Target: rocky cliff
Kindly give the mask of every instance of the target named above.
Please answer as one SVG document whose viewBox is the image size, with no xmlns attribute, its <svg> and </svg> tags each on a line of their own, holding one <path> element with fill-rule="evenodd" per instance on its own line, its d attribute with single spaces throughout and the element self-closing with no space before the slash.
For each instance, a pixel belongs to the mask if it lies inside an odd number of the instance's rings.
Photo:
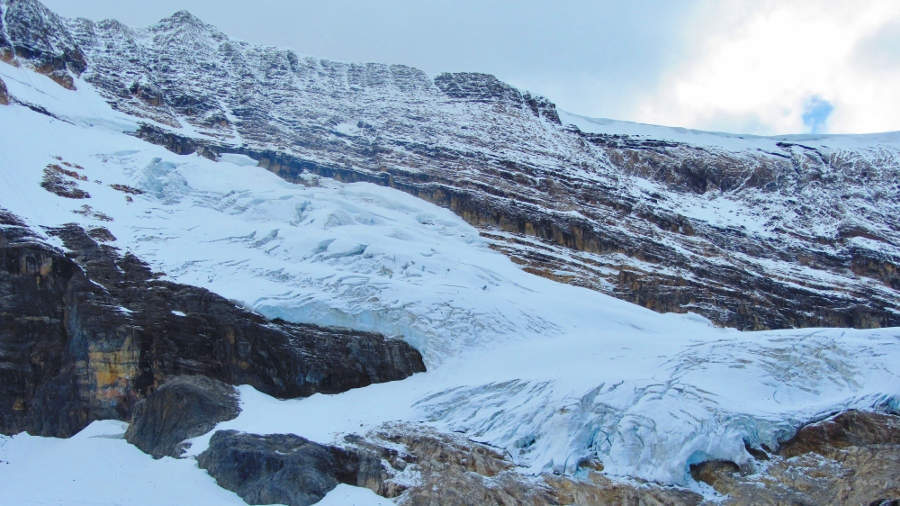
<svg viewBox="0 0 900 506">
<path fill-rule="evenodd" d="M 129 254 L 121 255 L 113 248 L 98 242 L 111 239 L 105 229 L 84 230 L 74 225 L 49 231 L 65 243 L 67 254 L 47 244 L 15 217 L 4 211 L 0 216 L 0 390 L 0 433 L 13 434 L 23 431 L 38 435 L 69 437 L 94 420 L 111 419 L 129 420 L 134 404 L 172 377 L 183 375 L 205 376 L 235 385 L 248 384 L 271 395 L 283 398 L 307 396 L 317 392 L 335 393 L 375 383 L 402 379 L 425 370 L 420 353 L 401 340 L 387 340 L 381 335 L 270 321 L 204 289 L 158 280 L 145 263 Z"/>
<path fill-rule="evenodd" d="M 771 454 L 759 451 L 756 459 L 741 467 L 731 462 L 713 461 L 691 467 L 696 480 L 712 487 L 722 495 L 711 500 L 693 490 L 608 478 L 597 461 L 584 461 L 574 477 L 546 474 L 538 477 L 522 475 L 503 453 L 455 434 L 442 434 L 417 425 L 390 425 L 364 436 L 347 436 L 344 448 L 319 445 L 291 435 L 262 436 L 224 431 L 215 433 L 209 449 L 199 459 L 201 467 L 207 468 L 223 487 L 236 491 L 250 504 L 282 503 L 302 506 L 315 502 L 339 482 L 367 487 L 385 497 L 396 497 L 399 504 L 447 506 L 481 504 L 518 505 L 622 504 L 651 505 L 710 506 L 717 503 L 730 506 L 777 505 L 850 504 L 892 505 L 900 498 L 897 468 L 900 457 L 900 427 L 896 416 L 867 412 L 849 411 L 807 426 Z"/>
<path fill-rule="evenodd" d="M 899 199 L 900 150 L 896 142 L 879 138 L 760 138 L 700 135 L 665 136 L 653 128 L 643 133 L 592 132 L 562 122 L 554 104 L 482 74 L 443 74 L 433 78 L 418 70 L 398 65 L 341 63 L 234 40 L 184 11 L 139 30 L 114 21 L 65 20 L 54 15 L 32 0 L 7 0 L 2 3 L 5 53 L 35 66 L 79 75 L 95 86 L 114 108 L 147 119 L 138 135 L 183 154 L 197 152 L 213 158 L 222 153 L 244 153 L 286 179 L 294 181 L 307 171 L 345 181 L 367 181 L 396 188 L 449 208 L 477 227 L 500 249 L 529 272 L 584 286 L 660 311 L 697 312 L 722 325 L 746 329 L 828 326 L 878 327 L 898 325 L 900 238 L 893 203 Z"/>
<path fill-rule="evenodd" d="M 693 467 L 692 472 L 698 480 L 708 484 L 728 498 L 722 503 L 728 505 L 831 504 L 869 504 L 878 506 L 896 504 L 900 496 L 900 484 L 897 471 L 900 467 L 900 421 L 897 416 L 850 411 L 804 427 L 773 454 L 759 453 L 760 460 L 741 468 L 730 462 L 709 462 Z"/>
</svg>

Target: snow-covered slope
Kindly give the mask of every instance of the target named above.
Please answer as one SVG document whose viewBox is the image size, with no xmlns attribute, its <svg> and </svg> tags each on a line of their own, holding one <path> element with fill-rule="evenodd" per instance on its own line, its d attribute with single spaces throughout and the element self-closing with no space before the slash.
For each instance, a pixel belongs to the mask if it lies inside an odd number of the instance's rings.
<svg viewBox="0 0 900 506">
<path fill-rule="evenodd" d="M 154 460 L 122 439 L 127 425 L 116 421 L 96 422 L 71 439 L 60 439 L 34 437 L 23 433 L 12 437 L 0 436 L 0 485 L 3 491 L 0 503 L 28 506 L 103 505 L 127 504 L 136 506 L 217 505 L 246 505 L 244 501 L 235 494 L 219 488 L 211 477 L 197 469 L 194 462 L 172 459 Z"/>
<path fill-rule="evenodd" d="M 245 506 L 245 502 L 236 494 L 218 487 L 214 479 L 198 468 L 193 460 L 180 460 L 167 457 L 156 461 L 123 439 L 127 424 L 116 421 L 97 421 L 70 439 L 41 438 L 22 434 L 11 437 L 0 436 L 0 484 L 2 491 L 0 504 L 23 506 Z M 393 503 L 364 488 L 339 485 L 317 504 L 321 506 L 385 506 Z"/>
<path fill-rule="evenodd" d="M 123 133 L 137 128 L 137 119 L 111 109 L 88 82 L 75 80 L 77 91 L 66 90 L 43 75 L 0 62 L 0 74 L 15 99 L 44 109 L 45 114 L 17 104 L 0 107 L 5 146 L 0 165 L 0 204 L 35 228 L 78 222 L 86 228 L 105 226 L 117 239 L 111 244 L 135 254 L 175 281 L 206 287 L 270 317 L 401 335 L 424 353 L 429 371 L 400 382 L 376 385 L 338 395 L 279 401 L 242 387 L 243 415 L 222 425 L 261 433 L 292 432 L 324 443 L 392 421 L 419 421 L 503 448 L 527 471 L 573 472 L 580 460 L 594 455 L 609 473 L 677 484 L 689 484 L 688 464 L 715 458 L 742 463 L 750 457 L 745 447 L 770 446 L 790 435 L 801 423 L 852 407 L 900 411 L 900 330 L 817 329 L 753 332 L 719 329 L 698 315 L 659 314 L 597 292 L 527 274 L 454 213 L 399 191 L 367 183 L 346 184 L 306 174 L 290 184 L 243 156 L 230 155 L 217 162 L 195 155 L 181 156 Z M 48 164 L 68 164 L 79 178 L 66 177 L 91 198 L 67 199 L 40 187 Z M 12 480 L 39 469 L 42 460 L 9 458 L 10 466 L 24 466 L 13 474 L 0 469 L 0 480 Z M 36 442 L 18 435 L 0 440 L 7 449 Z M 159 467 L 187 465 L 179 461 L 160 461 Z M 200 437 L 192 451 L 204 448 Z"/>
</svg>

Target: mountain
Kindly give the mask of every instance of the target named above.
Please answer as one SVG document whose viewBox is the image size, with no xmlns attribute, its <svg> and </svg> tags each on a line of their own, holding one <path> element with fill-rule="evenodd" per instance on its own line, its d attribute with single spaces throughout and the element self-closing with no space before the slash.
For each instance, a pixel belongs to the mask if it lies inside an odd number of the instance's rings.
<svg viewBox="0 0 900 506">
<path fill-rule="evenodd" d="M 1 488 L 20 503 L 242 503 L 309 504 L 319 499 L 418 504 L 553 504 L 631 502 L 674 504 L 867 503 L 898 498 L 900 363 L 898 320 L 897 134 L 765 138 L 711 133 L 585 118 L 558 111 L 552 103 L 482 74 L 428 74 L 403 66 L 336 62 L 237 41 L 183 11 L 148 28 L 59 17 L 34 0 L 0 0 L 0 125 L 5 137 L 0 169 L 0 433 Z"/>
</svg>

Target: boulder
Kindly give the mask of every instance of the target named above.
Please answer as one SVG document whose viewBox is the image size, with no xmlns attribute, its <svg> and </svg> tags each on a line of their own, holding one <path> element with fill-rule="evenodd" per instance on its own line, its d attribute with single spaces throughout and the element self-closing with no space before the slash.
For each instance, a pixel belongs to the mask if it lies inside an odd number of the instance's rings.
<svg viewBox="0 0 900 506">
<path fill-rule="evenodd" d="M 178 376 L 168 381 L 150 395 L 135 404 L 132 414 L 132 420 L 125 435 L 126 440 L 157 459 L 165 456 L 180 457 L 187 448 L 183 440 L 205 434 L 214 428 L 218 423 L 236 418 L 240 412 L 238 394 L 234 387 L 213 379 L 201 376 Z"/>
<path fill-rule="evenodd" d="M 384 472 L 380 459 L 368 453 L 318 444 L 293 434 L 258 435 L 227 431 L 217 431 L 211 439 L 209 448 L 198 457 L 198 465 L 214 477 L 221 487 L 235 492 L 249 504 L 285 504 L 291 506 L 305 506 L 316 503 L 340 483 L 362 487 Z"/>
</svg>

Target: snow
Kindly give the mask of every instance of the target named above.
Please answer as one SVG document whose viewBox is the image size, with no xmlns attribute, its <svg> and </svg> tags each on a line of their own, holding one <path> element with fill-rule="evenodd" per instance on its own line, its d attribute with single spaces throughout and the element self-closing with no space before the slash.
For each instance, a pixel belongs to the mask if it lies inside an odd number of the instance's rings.
<svg viewBox="0 0 900 506">
<path fill-rule="evenodd" d="M 900 143 L 900 132 L 890 132 L 870 134 L 839 135 L 817 134 L 802 134 L 771 136 L 762 136 L 705 131 L 676 127 L 661 126 L 601 118 L 591 118 L 563 111 L 558 111 L 561 122 L 565 125 L 574 125 L 584 132 L 612 135 L 623 135 L 690 144 L 697 146 L 713 147 L 738 152 L 754 149 L 769 151 L 780 151 L 776 143 L 783 142 L 837 148 L 850 148 L 882 144 L 897 147 Z"/>
<path fill-rule="evenodd" d="M 663 315 L 671 330 L 662 334 L 635 328 L 594 335 L 570 335 L 483 347 L 461 354 L 452 361 L 407 380 L 367 387 L 336 395 L 317 395 L 304 399 L 279 401 L 245 386 L 240 389 L 244 412 L 237 418 L 218 427 L 256 433 L 296 433 L 322 443 L 339 442 L 345 433 L 363 434 L 395 420 L 424 421 L 444 431 L 464 431 L 470 438 L 507 449 L 527 473 L 554 471 L 573 473 L 580 459 L 597 454 L 610 474 L 685 485 L 689 482 L 688 465 L 702 460 L 721 459 L 744 463 L 750 458 L 744 445 L 774 447 L 803 424 L 845 409 L 897 409 L 900 403 L 897 360 L 900 331 L 850 331 L 838 329 L 745 333 L 716 329 L 697 321 L 695 315 Z M 195 439 L 190 454 L 198 454 L 205 449 L 211 434 Z"/>
<path fill-rule="evenodd" d="M 352 123 L 340 123 L 334 127 L 334 130 L 344 135 L 351 136 L 359 134 L 360 130 L 356 124 Z"/>
<path fill-rule="evenodd" d="M 175 459 L 168 457 L 156 460 L 125 441 L 126 423 L 115 421 L 96 421 L 70 439 L 33 437 L 23 433 L 12 437 L 0 436 L 0 504 L 28 506 L 143 506 L 181 506 L 185 505 L 202 506 L 247 505 L 237 494 L 221 489 L 204 470 L 198 468 L 194 459 Z M 340 484 L 317 504 L 351 506 L 384 506 L 392 503 L 367 489 Z"/>
<path fill-rule="evenodd" d="M 127 505 L 131 506 L 234 505 L 246 505 L 240 497 L 219 487 L 206 472 L 198 468 L 195 460 L 178 460 L 167 457 L 156 461 L 123 439 L 127 424 L 115 421 L 99 421 L 92 424 L 70 439 L 32 437 L 24 433 L 12 437 L 0 436 L 0 504 L 30 506 L 100 506 Z"/>
<path fill-rule="evenodd" d="M 14 97 L 26 97 L 67 121 L 57 120 L 17 105 L 0 108 L 0 128 L 5 134 L 4 156 L 0 161 L 0 204 L 36 228 L 72 222 L 111 230 L 117 247 L 135 254 L 174 281 L 202 286 L 273 318 L 376 331 L 405 339 L 423 353 L 429 371 L 404 380 L 331 395 L 281 401 L 241 386 L 242 415 L 219 426 L 259 433 L 293 433 L 324 443 L 339 442 L 346 433 L 363 433 L 390 422 L 421 422 L 443 430 L 454 430 L 509 451 L 523 472 L 573 472 L 582 457 L 597 456 L 610 474 L 683 485 L 689 483 L 688 464 L 708 459 L 747 461 L 746 444 L 772 446 L 804 423 L 847 408 L 900 410 L 900 329 L 869 330 L 813 329 L 747 333 L 715 328 L 699 315 L 659 314 L 599 293 L 529 275 L 497 251 L 473 228 L 449 211 L 389 188 L 308 177 L 305 184 L 290 184 L 243 158 L 225 154 L 217 163 L 195 155 L 179 156 L 121 133 L 134 122 L 98 102 L 90 85 L 77 79 L 78 91 L 64 90 L 47 78 L 0 63 L 0 73 Z M 177 502 L 230 504 L 237 497 L 218 489 L 191 459 L 154 461 L 119 439 L 101 437 L 123 432 L 121 424 L 100 421 L 69 441 L 19 436 L 1 439 L 8 464 L 0 466 L 0 487 L 36 504 L 60 504 L 60 496 L 89 503 L 167 504 L 162 492 L 192 494 Z M 78 184 L 93 196 L 86 200 L 63 199 L 40 188 L 42 169 L 56 157 L 81 165 L 88 180 Z M 47 467 L 59 485 L 26 496 L 25 485 Z M 326 501 L 378 502 L 365 492 L 341 486 Z M 116 182 L 144 190 L 130 200 L 108 185 Z M 194 440 L 191 456 L 205 449 L 210 434 Z M 96 213 L 74 214 L 87 203 Z M 98 221 L 96 212 L 114 217 L 114 221 Z"/>
<path fill-rule="evenodd" d="M 138 123 L 135 118 L 113 111 L 102 97 L 90 86 L 80 81 L 77 85 L 80 89 L 77 93 L 78 100 L 71 99 L 76 94 L 58 85 L 48 77 L 31 71 L 22 66 L 17 67 L 2 62 L 0 66 L 0 76 L 6 84 L 10 95 L 23 103 L 39 105 L 50 111 L 62 120 L 85 126 L 96 126 L 119 132 L 131 132 L 137 130 Z"/>
<path fill-rule="evenodd" d="M 245 155 L 237 154 L 226 153 L 219 156 L 219 161 L 230 163 L 237 166 L 246 167 L 253 167 L 258 166 L 258 162 L 255 160 Z"/>
<path fill-rule="evenodd" d="M 340 484 L 320 501 L 316 504 L 320 506 L 385 506 L 392 505 L 395 503 L 379 496 L 370 490 L 363 488 Z"/>
</svg>

